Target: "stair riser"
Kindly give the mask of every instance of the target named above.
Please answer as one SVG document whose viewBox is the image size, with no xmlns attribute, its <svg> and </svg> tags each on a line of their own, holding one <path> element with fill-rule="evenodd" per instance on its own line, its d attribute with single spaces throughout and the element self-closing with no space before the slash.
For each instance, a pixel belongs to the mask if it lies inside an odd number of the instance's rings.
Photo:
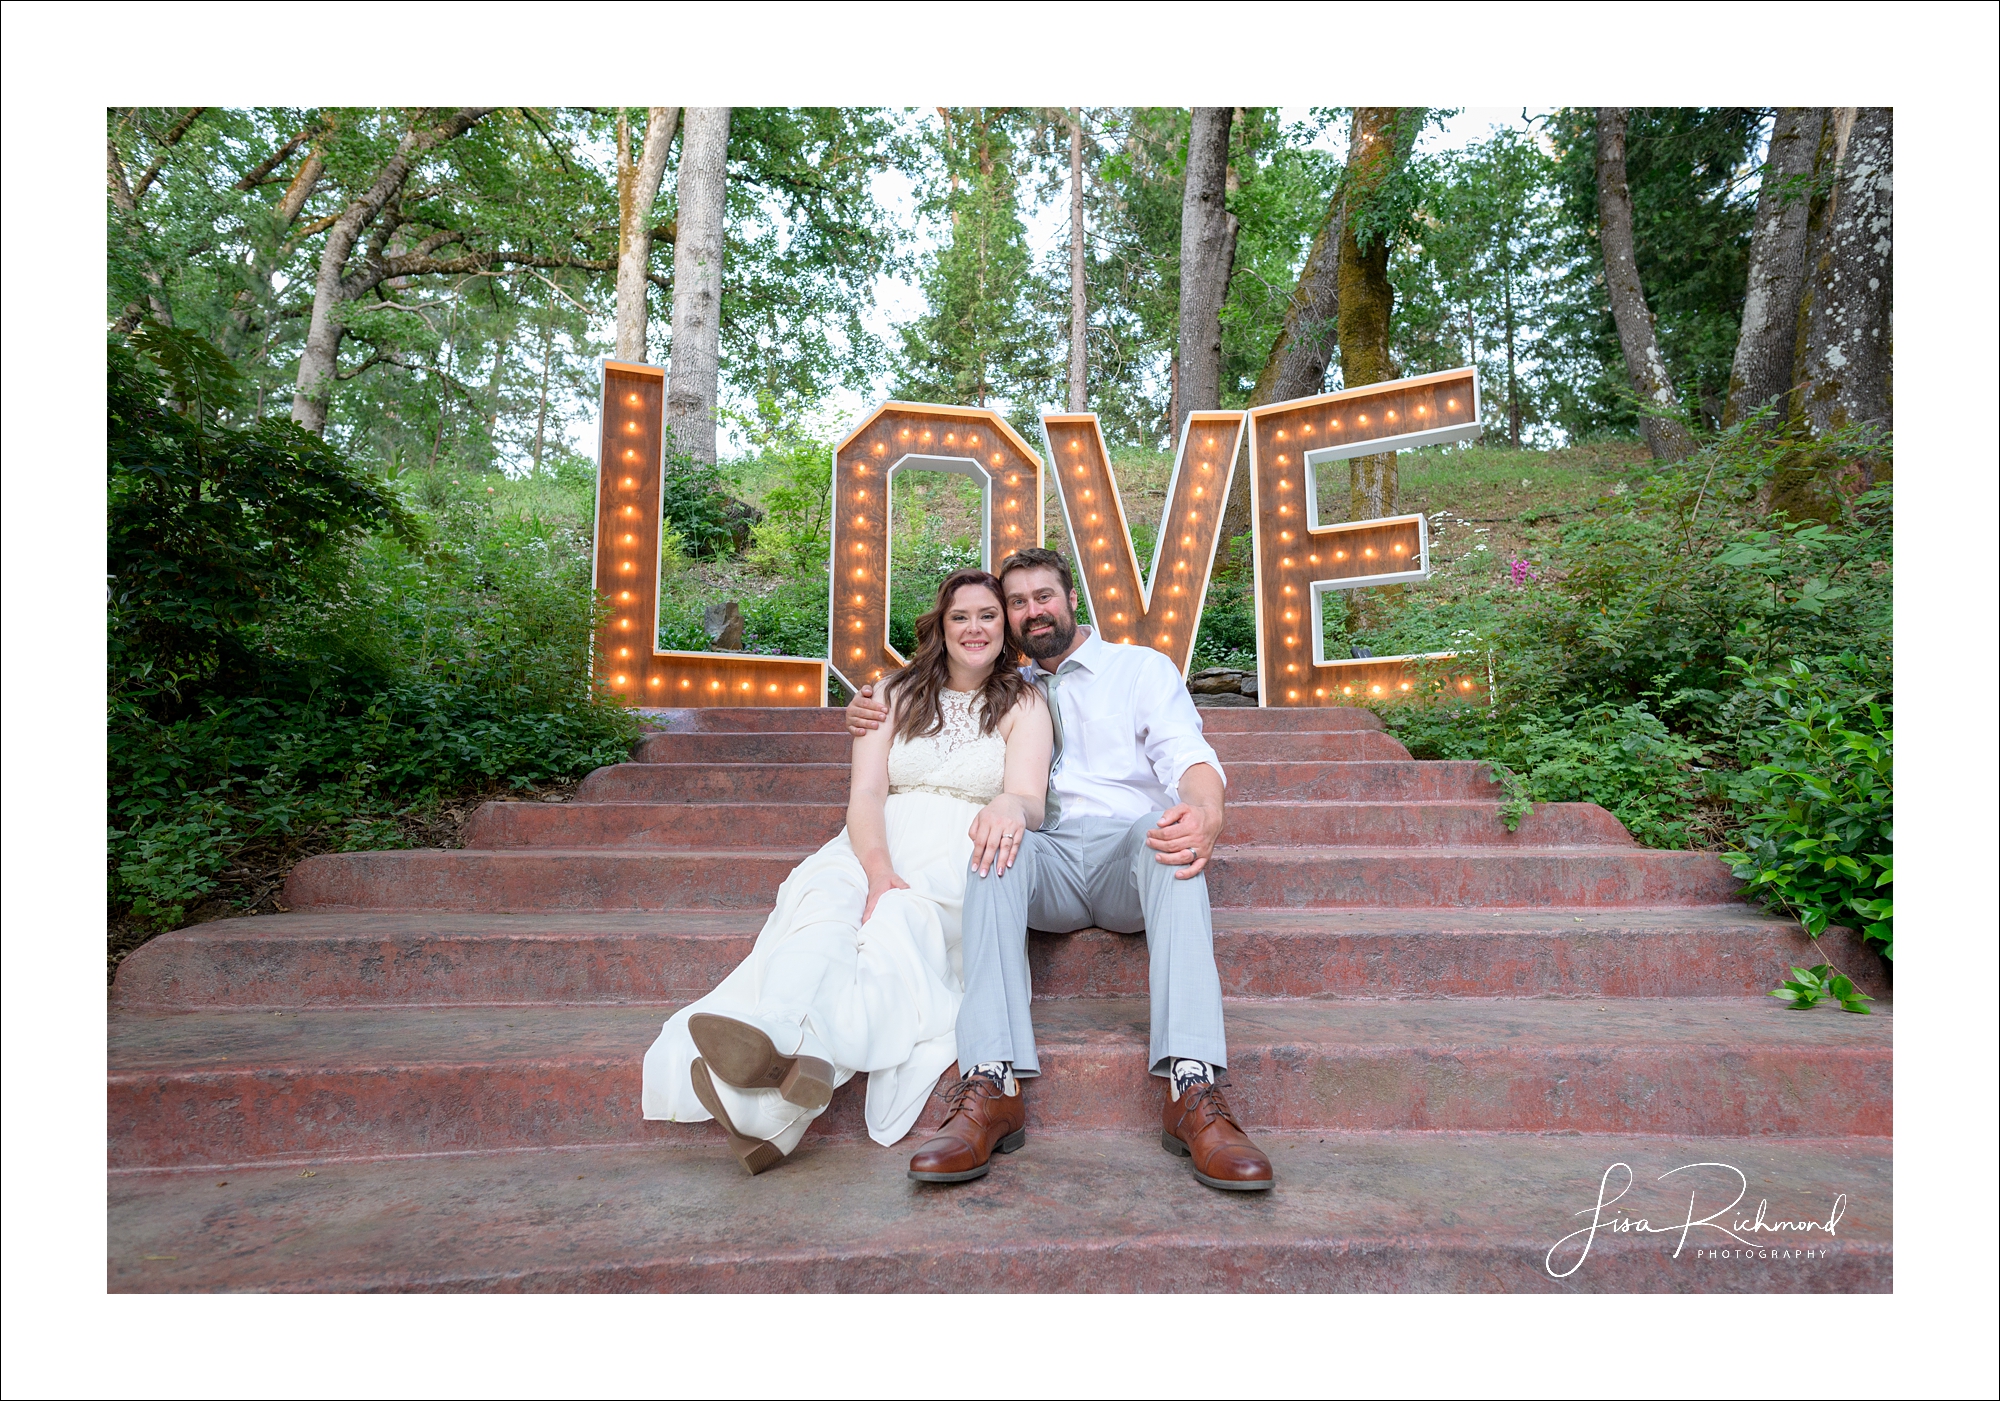
<svg viewBox="0 0 2000 1401">
<path fill-rule="evenodd" d="M 436 1005 L 649 1004 L 689 1001 L 708 992 L 750 952 L 753 935 L 675 933 L 670 912 L 657 931 L 549 935 L 471 934 L 258 938 L 253 928 L 232 939 L 205 925 L 202 937 L 163 935 L 132 955 L 119 969 L 114 998 L 119 1008 L 168 1010 Z M 1315 933 L 1220 930 L 1214 939 L 1224 995 L 1235 998 L 1399 997 L 1707 997 L 1763 994 L 1785 969 L 1815 954 L 1801 930 L 1773 922 L 1721 929 L 1523 933 L 1369 932 L 1363 926 Z M 1069 934 L 1031 934 L 1028 951 L 1037 998 L 1144 997 L 1149 989 L 1144 937 L 1092 930 Z M 1819 956 L 1854 971 L 1865 992 L 1886 997 L 1879 959 L 1846 930 L 1823 935 Z"/>
<path fill-rule="evenodd" d="M 293 909 L 386 909 L 460 911 L 469 913 L 768 908 L 800 853 L 768 854 L 747 851 L 509 852 L 427 850 L 322 855 L 298 864 L 286 882 L 286 901 Z M 1732 900 L 1739 885 L 1716 857 L 1692 853 L 1588 849 L 1444 855 L 1404 850 L 1331 849 L 1292 857 L 1281 849 L 1259 848 L 1257 854 L 1219 853 L 1207 874 L 1211 902 L 1225 908 L 1652 906 L 1719 904 Z"/>
<path fill-rule="evenodd" d="M 662 732 L 679 734 L 807 733 L 845 734 L 844 710 L 837 708 L 744 708 L 730 708 L 641 711 L 649 723 Z M 1203 710 L 1202 718 L 1206 733 L 1288 734 L 1309 731 L 1382 730 L 1382 721 L 1372 712 L 1360 708 L 1286 709 L 1233 708 Z"/>
<path fill-rule="evenodd" d="M 1560 1281 L 1538 1266 L 1550 1242 L 1538 1238 L 1495 1241 L 1480 1246 L 1448 1245 L 1425 1239 L 1359 1246 L 1336 1230 L 1282 1244 L 1216 1244 L 1208 1232 L 1088 1242 L 999 1239 L 978 1250 L 824 1248 L 763 1259 L 719 1251 L 694 1259 L 641 1248 L 613 1262 L 561 1260 L 560 1226 L 549 1226 L 517 1249 L 534 1265 L 439 1268 L 435 1261 L 363 1271 L 295 1266 L 242 1287 L 272 1292 L 367 1293 L 924 1294 L 1038 1293 L 1386 1294 L 1541 1293 L 1617 1295 L 1659 1293 L 1665 1280 L 1700 1293 L 1886 1294 L 1893 1291 L 1893 1252 L 1887 1245 L 1850 1246 L 1808 1268 L 1780 1263 L 1746 1268 L 1729 1261 L 1672 1271 L 1662 1265 L 1672 1245 L 1599 1236 L 1583 1269 Z M 109 1287 L 111 1293 L 211 1292 L 234 1271 L 226 1255 L 211 1274 L 163 1282 L 139 1260 L 117 1260 Z M 254 1206 L 231 1210 L 224 1219 L 240 1238 L 256 1240 L 282 1231 L 294 1216 L 279 1209 L 272 1220 Z M 1185 1183 L 1163 1175 L 1158 1190 L 1179 1191 Z M 888 1162 L 882 1171 L 900 1174 L 900 1162 Z"/>
<path fill-rule="evenodd" d="M 1707 1051 L 1587 1047 L 1448 1049 L 1233 1046 L 1228 1088 L 1232 1106 L 1248 1128 L 1827 1136 L 1890 1134 L 1891 1073 L 1888 1049 L 1717 1048 Z M 540 1061 L 444 1066 L 386 1064 L 378 1070 L 220 1069 L 114 1074 L 109 1085 L 109 1137 L 112 1169 L 222 1165 L 280 1158 L 307 1160 L 550 1147 L 721 1141 L 718 1126 L 645 1122 L 639 1107 L 642 1044 L 622 1058 L 565 1057 L 558 1046 Z M 1143 1047 L 1136 1045 L 1043 1048 L 1042 1077 L 1028 1088 L 1029 1131 L 1158 1130 L 1163 1081 L 1146 1073 Z M 861 1078 L 843 1088 L 810 1133 L 849 1138 L 863 1135 Z M 932 1099 L 916 1128 L 935 1127 L 942 1102 Z"/>
<path fill-rule="evenodd" d="M 842 763 L 851 759 L 851 741 L 845 734 L 656 734 L 635 745 L 633 760 L 644 763 Z M 1410 758 L 1406 747 L 1385 733 L 1369 730 L 1293 732 L 1279 737 L 1250 733 L 1218 733 L 1209 737 L 1219 759 L 1226 765 L 1233 759 L 1252 759 L 1269 756 L 1275 744 L 1281 744 L 1285 757 L 1296 762 L 1394 760 Z"/>
<path fill-rule="evenodd" d="M 1226 762 L 1230 800 L 1235 803 L 1258 801 L 1311 802 L 1409 802 L 1498 800 L 1502 794 L 1487 764 L 1463 761 L 1276 762 Z M 764 802 L 845 803 L 849 790 L 849 767 L 844 760 L 837 764 L 623 764 L 595 770 L 578 788 L 577 802 Z"/>
<path fill-rule="evenodd" d="M 846 822 L 844 804 L 768 803 L 751 807 L 738 803 L 567 803 L 491 802 L 480 807 L 461 834 L 464 847 L 475 849 L 580 848 L 729 848 L 816 847 L 835 835 Z M 1630 837 L 1611 814 L 1593 804 L 1548 804 L 1523 818 L 1511 833 L 1502 822 L 1498 803 L 1412 804 L 1264 804 L 1248 802 L 1230 807 L 1222 845 L 1361 846 L 1489 846 L 1501 848 L 1582 845 L 1633 846 Z"/>
</svg>

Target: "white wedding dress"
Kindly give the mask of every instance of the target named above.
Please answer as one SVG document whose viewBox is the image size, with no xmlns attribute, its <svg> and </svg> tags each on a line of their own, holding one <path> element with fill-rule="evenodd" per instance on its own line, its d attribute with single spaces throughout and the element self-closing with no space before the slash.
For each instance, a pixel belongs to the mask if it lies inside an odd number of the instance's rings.
<svg viewBox="0 0 2000 1401">
<path fill-rule="evenodd" d="M 972 851 L 969 829 L 979 810 L 1003 790 L 1005 743 L 999 734 L 979 734 L 973 693 L 941 692 L 943 726 L 939 735 L 891 743 L 885 821 L 892 866 L 911 888 L 885 892 L 868 922 L 861 921 L 869 883 L 844 829 L 789 874 L 749 956 L 709 994 L 672 1016 L 644 1059 L 642 1104 L 645 1118 L 694 1123 L 712 1118 L 695 1098 L 688 1069 L 698 1054 L 686 1027 L 696 1011 L 735 1017 L 766 1029 L 781 1053 L 816 1055 L 835 1066 L 837 1084 L 868 1073 L 865 1116 L 870 1138 L 888 1147 L 908 1133 L 940 1075 L 957 1057 L 954 1027 L 964 987 L 960 949 L 962 905 Z M 740 1090 L 716 1080 L 715 1088 L 737 1130 L 791 1153 L 817 1113 L 785 1102 L 775 1089 Z"/>
</svg>

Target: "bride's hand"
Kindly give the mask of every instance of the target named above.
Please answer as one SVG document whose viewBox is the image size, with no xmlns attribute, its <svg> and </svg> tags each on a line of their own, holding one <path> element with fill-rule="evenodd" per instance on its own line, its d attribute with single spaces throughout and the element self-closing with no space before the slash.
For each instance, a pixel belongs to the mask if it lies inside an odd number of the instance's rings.
<svg viewBox="0 0 2000 1401">
<path fill-rule="evenodd" d="M 871 874 L 862 920 L 864 924 L 872 917 L 879 899 L 890 890 L 910 888 L 909 884 L 891 869 L 878 874 Z"/>
<path fill-rule="evenodd" d="M 1002 873 L 1014 864 L 1026 831 L 1025 811 L 1019 799 L 1009 794 L 1002 794 L 982 809 L 976 817 L 969 831 L 973 843 L 972 868 L 985 878 L 996 866 Z"/>
</svg>

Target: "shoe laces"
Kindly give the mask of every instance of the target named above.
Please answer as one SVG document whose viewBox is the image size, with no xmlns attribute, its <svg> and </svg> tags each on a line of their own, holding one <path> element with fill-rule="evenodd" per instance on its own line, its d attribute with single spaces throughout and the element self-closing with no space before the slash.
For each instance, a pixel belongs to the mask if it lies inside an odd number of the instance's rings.
<svg viewBox="0 0 2000 1401">
<path fill-rule="evenodd" d="M 1200 1082 L 1181 1096 L 1184 1115 L 1199 1116 L 1204 1124 L 1218 1118 L 1241 1130 L 1241 1126 L 1223 1096 L 1220 1087 L 1212 1082 Z"/>
<path fill-rule="evenodd" d="M 960 1113 L 975 1096 L 982 1099 L 1003 1097 L 1005 1088 L 998 1085 L 988 1076 L 975 1074 L 962 1077 L 946 1090 L 937 1093 L 945 1102 L 946 1122 Z"/>
</svg>

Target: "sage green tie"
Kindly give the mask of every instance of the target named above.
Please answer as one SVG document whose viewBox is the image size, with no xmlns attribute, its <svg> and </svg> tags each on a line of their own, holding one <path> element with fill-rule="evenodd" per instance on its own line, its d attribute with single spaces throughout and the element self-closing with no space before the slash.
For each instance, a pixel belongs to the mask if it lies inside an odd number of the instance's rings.
<svg viewBox="0 0 2000 1401">
<path fill-rule="evenodd" d="M 1039 830 L 1054 831 L 1060 820 L 1061 807 L 1053 782 L 1054 776 L 1061 764 L 1064 746 L 1062 717 L 1058 699 L 1060 672 L 1050 673 L 1038 667 L 1034 671 L 1035 680 L 1044 694 L 1050 709 L 1054 735 L 1054 747 L 1051 759 L 1050 780 L 1046 795 L 1044 820 Z"/>
</svg>

